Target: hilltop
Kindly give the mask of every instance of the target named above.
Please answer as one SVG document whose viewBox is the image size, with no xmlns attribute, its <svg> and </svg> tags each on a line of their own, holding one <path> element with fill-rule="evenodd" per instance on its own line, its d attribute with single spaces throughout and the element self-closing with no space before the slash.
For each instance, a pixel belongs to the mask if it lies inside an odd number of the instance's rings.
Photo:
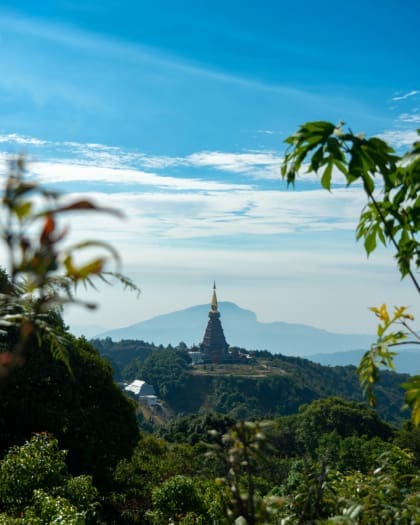
<svg viewBox="0 0 420 525">
<path fill-rule="evenodd" d="M 249 352 L 250 359 L 246 363 L 230 364 L 207 364 L 192 366 L 186 348 L 158 347 L 142 341 L 126 340 L 115 342 L 108 338 L 91 340 L 98 351 L 111 362 L 119 380 L 129 382 L 139 377 L 152 384 L 157 394 L 175 414 L 195 413 L 212 411 L 228 415 L 234 419 L 270 417 L 295 413 L 301 405 L 319 398 L 337 396 L 356 401 L 363 399 L 355 366 L 323 366 L 306 359 L 263 351 Z M 376 388 L 378 399 L 378 411 L 382 418 L 394 423 L 399 423 L 408 414 L 400 411 L 404 402 L 401 384 L 408 379 L 408 375 L 384 371 L 381 380 Z"/>
</svg>

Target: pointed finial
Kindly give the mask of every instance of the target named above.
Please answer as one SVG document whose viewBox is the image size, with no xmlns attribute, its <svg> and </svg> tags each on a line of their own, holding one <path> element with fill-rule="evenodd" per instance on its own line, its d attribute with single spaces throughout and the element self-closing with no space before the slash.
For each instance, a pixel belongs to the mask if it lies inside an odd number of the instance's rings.
<svg viewBox="0 0 420 525">
<path fill-rule="evenodd" d="M 216 292 L 216 284 L 214 280 L 213 291 L 213 292 L 211 304 L 211 311 L 213 312 L 217 312 L 218 310 L 218 306 Z"/>
</svg>

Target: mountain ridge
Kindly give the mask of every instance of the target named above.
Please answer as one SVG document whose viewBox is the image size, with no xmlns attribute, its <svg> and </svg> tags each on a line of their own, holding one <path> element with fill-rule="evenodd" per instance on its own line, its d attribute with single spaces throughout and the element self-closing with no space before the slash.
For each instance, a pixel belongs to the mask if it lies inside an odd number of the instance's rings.
<svg viewBox="0 0 420 525">
<path fill-rule="evenodd" d="M 302 357 L 307 358 L 316 363 L 326 366 L 347 366 L 349 365 L 358 366 L 365 350 L 350 350 L 334 353 L 329 353 L 307 355 Z M 416 375 L 420 374 L 420 351 L 414 343 L 413 345 L 403 350 L 398 350 L 398 354 L 394 358 L 395 367 L 398 372 L 405 373 L 412 375 Z"/>
<path fill-rule="evenodd" d="M 256 314 L 250 310 L 244 309 L 232 302 L 219 302 L 218 306 L 221 314 L 221 320 L 228 343 L 232 346 L 242 347 L 251 350 L 268 350 L 273 353 L 279 353 L 296 356 L 331 353 L 352 350 L 367 349 L 373 341 L 375 337 L 365 334 L 339 334 L 300 323 L 288 323 L 280 321 L 265 323 L 258 321 Z M 173 312 L 159 315 L 124 327 L 110 330 L 97 334 L 95 338 L 104 338 L 109 337 L 114 340 L 135 339 L 165 345 L 176 345 L 183 341 L 188 345 L 199 344 L 202 340 L 207 323 L 207 319 L 210 308 L 209 304 L 201 304 Z"/>
</svg>

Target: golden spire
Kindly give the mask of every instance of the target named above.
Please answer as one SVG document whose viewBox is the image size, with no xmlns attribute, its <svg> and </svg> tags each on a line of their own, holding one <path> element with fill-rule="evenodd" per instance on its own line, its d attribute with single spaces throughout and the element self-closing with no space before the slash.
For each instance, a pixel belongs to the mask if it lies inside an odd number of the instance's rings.
<svg viewBox="0 0 420 525">
<path fill-rule="evenodd" d="M 213 312 L 217 312 L 218 310 L 218 306 L 216 292 L 216 285 L 214 280 L 213 291 L 213 292 L 211 304 L 211 311 Z"/>
</svg>

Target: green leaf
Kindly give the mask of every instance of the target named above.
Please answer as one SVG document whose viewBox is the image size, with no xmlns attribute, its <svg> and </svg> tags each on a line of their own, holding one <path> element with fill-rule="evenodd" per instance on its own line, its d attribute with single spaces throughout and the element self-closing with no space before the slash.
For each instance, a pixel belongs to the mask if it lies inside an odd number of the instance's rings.
<svg viewBox="0 0 420 525">
<path fill-rule="evenodd" d="M 310 166 L 307 171 L 313 171 L 317 172 L 323 158 L 323 146 L 320 146 L 317 150 L 312 157 L 311 161 Z"/>
<path fill-rule="evenodd" d="M 340 145 L 337 139 L 332 137 L 329 137 L 327 141 L 327 150 L 333 160 L 342 163 L 345 161 L 345 157 L 340 147 Z"/>
<path fill-rule="evenodd" d="M 309 145 L 313 146 L 313 147 L 322 142 L 323 142 L 325 136 L 317 134 L 312 134 L 314 135 L 306 135 L 305 138 L 305 142 Z"/>
<path fill-rule="evenodd" d="M 363 177 L 363 182 L 366 192 L 369 196 L 372 195 L 373 192 L 375 188 L 375 185 L 373 179 L 370 175 L 366 174 Z"/>
<path fill-rule="evenodd" d="M 303 130 L 306 131 L 313 133 L 317 132 L 321 132 L 325 136 L 330 135 L 334 132 L 335 126 L 335 125 L 329 122 L 325 121 L 312 121 L 314 122 L 309 122 L 304 124 L 302 127 Z"/>
<path fill-rule="evenodd" d="M 329 191 L 330 191 L 331 187 L 331 183 L 332 173 L 333 164 L 331 160 L 330 161 L 327 165 L 321 178 L 321 184 L 323 188 Z"/>
<path fill-rule="evenodd" d="M 29 216 L 32 210 L 32 202 L 30 201 L 26 201 L 18 204 L 14 207 L 14 211 L 19 220 L 21 221 Z"/>
<path fill-rule="evenodd" d="M 366 251 L 368 255 L 373 252 L 376 248 L 377 244 L 376 239 L 376 235 L 375 231 L 371 231 L 365 238 L 364 245 Z"/>
<path fill-rule="evenodd" d="M 376 232 L 381 242 L 385 247 L 387 243 L 385 235 L 381 227 L 379 227 Z"/>
<path fill-rule="evenodd" d="M 411 408 L 412 412 L 412 420 L 415 426 L 419 426 L 420 422 L 420 376 L 414 376 L 410 381 L 403 384 L 403 387 L 406 391 L 406 404 Z"/>
<path fill-rule="evenodd" d="M 333 161 L 335 165 L 340 171 L 342 173 L 346 176 L 346 180 L 347 178 L 348 172 L 346 163 L 337 159 L 334 158 Z"/>
</svg>

